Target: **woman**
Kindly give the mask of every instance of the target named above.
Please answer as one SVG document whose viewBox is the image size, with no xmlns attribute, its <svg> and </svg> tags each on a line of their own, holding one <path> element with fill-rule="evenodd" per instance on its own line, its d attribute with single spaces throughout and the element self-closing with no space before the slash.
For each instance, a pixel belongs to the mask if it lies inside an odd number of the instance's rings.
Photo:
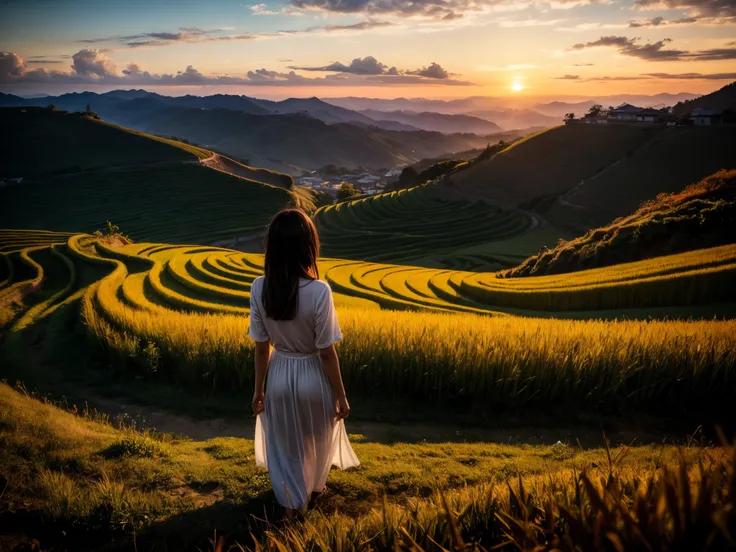
<svg viewBox="0 0 736 552">
<path fill-rule="evenodd" d="M 256 418 L 255 452 L 257 465 L 268 469 L 273 489 L 279 503 L 287 509 L 287 517 L 307 507 L 312 494 L 323 492 L 331 464 L 343 469 L 360 464 L 349 443 L 344 423 L 350 411 L 341 376 L 335 345 L 342 338 L 329 285 L 319 279 L 317 260 L 319 253 L 319 240 L 316 228 L 310 219 L 300 210 L 288 209 L 278 213 L 270 223 L 266 237 L 265 276 L 257 278 L 251 286 L 249 335 L 255 340 L 255 390 L 252 405 Z M 264 395 L 264 380 L 268 369 L 268 384 Z"/>
</svg>

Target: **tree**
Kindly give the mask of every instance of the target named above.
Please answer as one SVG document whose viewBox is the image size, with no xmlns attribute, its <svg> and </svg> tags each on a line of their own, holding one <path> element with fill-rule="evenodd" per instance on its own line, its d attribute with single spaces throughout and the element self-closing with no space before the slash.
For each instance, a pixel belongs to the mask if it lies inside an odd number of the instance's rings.
<svg viewBox="0 0 736 552">
<path fill-rule="evenodd" d="M 602 106 L 599 104 L 593 104 L 589 109 L 585 116 L 588 117 L 595 117 L 600 116 L 603 110 Z"/>
<path fill-rule="evenodd" d="M 574 121 L 575 119 L 575 114 L 572 112 L 568 113 L 567 112 L 564 116 L 564 121 L 567 122 Z"/>
<path fill-rule="evenodd" d="M 360 192 L 354 187 L 352 183 L 348 182 L 342 182 L 340 187 L 338 191 L 337 198 L 340 201 L 347 200 L 353 197 L 360 195 Z"/>
<path fill-rule="evenodd" d="M 91 104 L 88 103 L 86 106 L 85 113 L 92 113 Z"/>
<path fill-rule="evenodd" d="M 403 169 L 399 177 L 399 187 L 404 188 L 411 187 L 419 184 L 419 175 L 415 169 L 411 166 Z"/>
</svg>

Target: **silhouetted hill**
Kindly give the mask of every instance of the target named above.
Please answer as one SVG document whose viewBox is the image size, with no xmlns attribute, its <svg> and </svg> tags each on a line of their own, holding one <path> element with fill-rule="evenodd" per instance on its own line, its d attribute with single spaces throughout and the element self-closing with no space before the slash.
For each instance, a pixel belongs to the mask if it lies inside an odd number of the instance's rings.
<svg viewBox="0 0 736 552">
<path fill-rule="evenodd" d="M 736 170 L 718 172 L 695 184 L 690 185 L 680 192 L 659 195 L 654 199 L 646 202 L 633 214 L 616 220 L 606 226 L 590 230 L 583 236 L 560 244 L 552 249 L 546 249 L 527 259 L 518 266 L 501 273 L 505 277 L 533 276 L 568 272 L 639 260 L 736 242 L 736 234 L 733 230 L 736 226 Z"/>
<path fill-rule="evenodd" d="M 678 116 L 686 116 L 691 114 L 694 109 L 698 108 L 728 110 L 736 111 L 736 81 L 714 92 L 689 101 L 682 102 L 674 106 L 673 113 Z"/>
</svg>

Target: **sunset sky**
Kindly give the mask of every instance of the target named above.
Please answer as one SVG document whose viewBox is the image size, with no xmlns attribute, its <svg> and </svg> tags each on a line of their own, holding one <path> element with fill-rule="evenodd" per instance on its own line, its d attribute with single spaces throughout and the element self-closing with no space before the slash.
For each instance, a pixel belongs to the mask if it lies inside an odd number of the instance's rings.
<svg viewBox="0 0 736 552">
<path fill-rule="evenodd" d="M 622 93 L 709 92 L 736 79 L 736 0 L 558 0 L 553 2 L 497 0 L 134 0 L 118 1 L 66 0 L 0 0 L 0 92 L 21 94 L 142 88 L 172 95 L 226 93 L 278 98 L 290 96 L 461 97 L 474 95 L 532 97 L 609 95 Z"/>
</svg>

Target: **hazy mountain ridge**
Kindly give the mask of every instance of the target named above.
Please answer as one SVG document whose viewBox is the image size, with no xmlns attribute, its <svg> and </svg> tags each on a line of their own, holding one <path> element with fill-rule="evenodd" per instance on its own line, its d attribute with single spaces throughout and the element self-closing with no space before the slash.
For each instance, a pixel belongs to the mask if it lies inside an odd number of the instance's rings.
<svg viewBox="0 0 736 552">
<path fill-rule="evenodd" d="M 457 114 L 446 114 L 434 112 L 398 111 L 392 111 L 388 112 L 368 109 L 359 112 L 375 121 L 380 121 L 384 120 L 393 121 L 412 126 L 422 130 L 434 130 L 446 133 L 463 132 L 469 132 L 477 134 L 486 134 L 502 131 L 501 127 L 493 122 L 469 115 Z"/>
</svg>

